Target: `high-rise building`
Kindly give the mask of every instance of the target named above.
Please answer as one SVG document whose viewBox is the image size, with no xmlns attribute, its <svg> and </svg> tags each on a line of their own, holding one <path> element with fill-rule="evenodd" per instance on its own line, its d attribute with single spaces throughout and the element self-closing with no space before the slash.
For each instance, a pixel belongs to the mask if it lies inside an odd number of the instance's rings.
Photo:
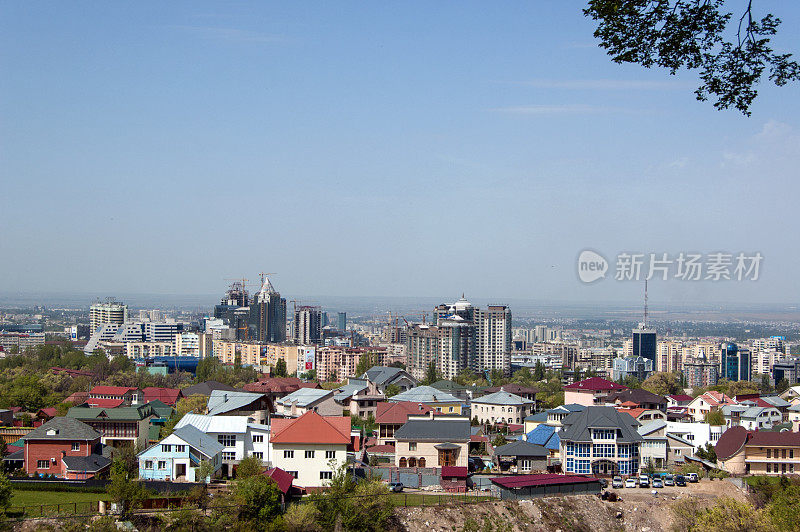
<svg viewBox="0 0 800 532">
<path fill-rule="evenodd" d="M 105 302 L 98 302 L 90 306 L 89 318 L 90 324 L 90 334 L 97 330 L 101 325 L 108 324 L 122 325 L 128 320 L 128 306 L 109 298 L 106 302 Z"/>
<path fill-rule="evenodd" d="M 632 356 L 639 356 L 651 360 L 655 368 L 657 356 L 657 343 L 656 332 L 654 329 L 647 327 L 645 323 L 640 323 L 639 326 L 632 331 Z"/>
<path fill-rule="evenodd" d="M 249 324 L 250 318 L 250 310 L 248 306 L 248 299 L 249 295 L 243 282 L 237 281 L 232 283 L 219 305 L 216 305 L 214 309 L 214 317 L 222 319 L 224 324 L 228 326 L 235 331 L 235 340 L 250 340 L 250 334 Z"/>
<path fill-rule="evenodd" d="M 347 319 L 346 312 L 338 312 L 338 330 L 341 332 L 347 331 L 346 330 Z"/>
<path fill-rule="evenodd" d="M 704 357 L 699 357 L 695 358 L 689 358 L 684 361 L 682 370 L 688 387 L 693 388 L 712 386 L 717 384 L 719 375 L 718 371 L 718 367 L 716 363 L 709 361 Z"/>
<path fill-rule="evenodd" d="M 264 276 L 262 280 L 262 286 L 259 292 L 255 294 L 250 305 L 250 327 L 249 338 L 263 342 L 279 343 L 286 341 L 286 301 L 273 287 L 268 277 Z"/>
<path fill-rule="evenodd" d="M 725 378 L 731 381 L 747 381 L 751 380 L 751 367 L 750 352 L 747 348 L 740 349 L 735 343 L 729 342 L 720 345 L 720 377 Z"/>
<path fill-rule="evenodd" d="M 474 314 L 474 322 L 477 327 L 475 343 L 476 355 L 473 369 L 478 371 L 491 370 L 498 370 L 506 374 L 510 374 L 510 355 L 513 348 L 511 330 L 512 318 L 510 309 L 503 305 L 489 305 L 487 310 L 475 309 Z"/>
<path fill-rule="evenodd" d="M 322 312 L 320 307 L 308 306 L 300 306 L 295 309 L 294 316 L 294 331 L 293 340 L 295 344 L 301 345 L 305 345 L 309 344 L 318 345 L 322 343 Z"/>
</svg>

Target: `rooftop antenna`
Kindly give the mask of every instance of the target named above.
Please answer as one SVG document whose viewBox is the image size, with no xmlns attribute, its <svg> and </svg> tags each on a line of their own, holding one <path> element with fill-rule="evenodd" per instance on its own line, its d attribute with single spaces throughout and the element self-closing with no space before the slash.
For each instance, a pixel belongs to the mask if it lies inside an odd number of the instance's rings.
<svg viewBox="0 0 800 532">
<path fill-rule="evenodd" d="M 645 279 L 644 303 L 644 325 L 645 329 L 647 327 L 648 309 L 648 288 L 647 279 Z"/>
</svg>

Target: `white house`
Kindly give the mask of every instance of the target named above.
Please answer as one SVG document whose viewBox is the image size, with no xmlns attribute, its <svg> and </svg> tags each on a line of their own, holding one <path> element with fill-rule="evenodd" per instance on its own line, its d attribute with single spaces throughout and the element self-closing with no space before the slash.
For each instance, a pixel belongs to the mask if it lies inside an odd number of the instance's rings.
<svg viewBox="0 0 800 532">
<path fill-rule="evenodd" d="M 704 393 L 698 396 L 687 405 L 689 415 L 696 422 L 703 422 L 706 414 L 713 410 L 716 410 L 727 405 L 738 404 L 736 400 L 720 392 L 711 390 Z"/>
<path fill-rule="evenodd" d="M 706 423 L 683 422 L 667 421 L 667 426 L 666 433 L 672 434 L 692 444 L 695 449 L 701 447 L 705 448 L 706 444 L 710 443 L 714 446 L 727 427 L 723 426 L 713 426 Z"/>
<path fill-rule="evenodd" d="M 301 388 L 275 401 L 277 415 L 281 415 L 285 417 L 299 417 L 309 411 L 313 411 L 325 416 L 341 416 L 343 412 L 343 407 L 335 399 L 335 391 L 322 389 L 308 388 Z"/>
<path fill-rule="evenodd" d="M 193 426 L 188 425 L 177 429 L 161 441 L 138 454 L 139 464 L 139 475 L 141 479 L 150 480 L 184 481 L 191 482 L 202 480 L 197 478 L 197 471 L 203 461 L 210 463 L 213 467 L 211 476 L 216 476 L 222 465 L 221 456 L 224 447 L 211 436 L 202 432 Z"/>
<path fill-rule="evenodd" d="M 471 413 L 473 417 L 477 417 L 479 423 L 490 423 L 523 424 L 524 418 L 533 411 L 535 402 L 505 391 L 499 391 L 494 393 L 472 400 L 471 407 Z"/>
<path fill-rule="evenodd" d="M 336 469 L 346 462 L 348 445 L 351 441 L 351 417 L 337 416 L 324 417 L 310 410 L 298 418 L 272 418 L 272 426 L 271 441 L 274 465 L 293 475 L 296 480 L 295 485 L 307 488 L 324 486 L 332 477 Z"/>
<path fill-rule="evenodd" d="M 232 476 L 236 464 L 244 458 L 250 456 L 254 456 L 262 460 L 263 465 L 270 465 L 272 458 L 270 439 L 270 426 L 254 423 L 252 418 L 245 416 L 215 416 L 195 414 L 186 414 L 176 425 L 176 429 L 186 426 L 192 426 L 212 437 L 224 447 L 221 453 L 221 472 L 223 477 Z"/>
<path fill-rule="evenodd" d="M 776 407 L 765 407 L 753 406 L 741 404 L 742 405 L 726 405 L 721 410 L 725 419 L 726 427 L 741 426 L 750 431 L 772 428 L 774 425 L 782 423 L 783 417 L 781 412 Z"/>
</svg>

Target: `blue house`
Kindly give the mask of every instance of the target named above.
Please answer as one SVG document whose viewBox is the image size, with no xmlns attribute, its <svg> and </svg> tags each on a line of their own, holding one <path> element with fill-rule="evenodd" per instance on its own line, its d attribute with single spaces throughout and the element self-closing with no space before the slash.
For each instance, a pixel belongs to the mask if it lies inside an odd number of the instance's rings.
<svg viewBox="0 0 800 532">
<path fill-rule="evenodd" d="M 192 426 L 187 425 L 177 429 L 161 441 L 138 454 L 139 464 L 139 477 L 144 480 L 162 480 L 195 482 L 202 479 L 197 479 L 197 469 L 203 461 L 207 461 L 213 465 L 212 477 L 217 476 L 222 464 L 221 456 L 224 446 L 211 437 Z"/>
</svg>

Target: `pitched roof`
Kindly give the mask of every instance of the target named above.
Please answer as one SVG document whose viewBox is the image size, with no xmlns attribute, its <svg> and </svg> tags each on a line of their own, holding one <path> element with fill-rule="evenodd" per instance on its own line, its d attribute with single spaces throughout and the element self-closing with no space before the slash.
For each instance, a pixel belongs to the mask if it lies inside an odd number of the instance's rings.
<svg viewBox="0 0 800 532">
<path fill-rule="evenodd" d="M 182 389 L 182 393 L 186 397 L 193 395 L 199 395 L 210 396 L 213 390 L 237 391 L 237 389 L 229 385 L 216 381 L 210 380 L 187 387 Z"/>
<path fill-rule="evenodd" d="M 457 383 L 453 381 L 449 380 L 442 379 L 431 384 L 430 386 L 444 392 L 449 392 L 464 391 L 469 389 L 469 387 Z"/>
<path fill-rule="evenodd" d="M 531 443 L 527 441 L 518 440 L 493 449 L 496 456 L 521 456 L 542 457 L 546 457 L 549 455 L 549 451 L 541 445 Z"/>
<path fill-rule="evenodd" d="M 443 419 L 423 420 L 418 420 L 414 419 L 407 422 L 395 432 L 394 437 L 397 440 L 423 440 L 441 442 L 441 441 L 452 441 L 469 442 L 471 433 L 470 428 L 470 421 L 466 419 L 450 420 Z"/>
<path fill-rule="evenodd" d="M 524 421 L 533 422 L 545 423 L 547 420 L 547 412 L 541 412 L 539 413 L 527 416 L 524 419 Z"/>
<path fill-rule="evenodd" d="M 192 426 L 205 433 L 238 433 L 242 434 L 247 432 L 248 416 L 215 416 L 189 413 L 184 415 L 175 425 L 175 429 L 187 426 Z"/>
<path fill-rule="evenodd" d="M 98 408 L 86 406 L 76 406 L 69 409 L 66 416 L 81 420 L 108 419 L 112 420 L 127 421 L 141 420 L 151 415 L 152 409 L 146 405 L 110 408 Z"/>
<path fill-rule="evenodd" d="M 761 431 L 751 432 L 746 445 L 765 446 L 800 446 L 800 432 L 781 432 Z"/>
<path fill-rule="evenodd" d="M 556 430 L 556 427 L 544 424 L 538 426 L 527 434 L 526 438 L 528 442 L 542 446 L 547 449 L 552 450 L 559 450 L 560 444 L 560 439 Z"/>
<path fill-rule="evenodd" d="M 341 402 L 352 397 L 354 395 L 368 388 L 368 384 L 367 380 L 351 378 L 349 378 L 348 383 L 334 390 L 335 397 L 337 401 Z"/>
<path fill-rule="evenodd" d="M 63 401 L 66 402 L 72 403 L 75 405 L 85 403 L 89 396 L 89 392 L 75 392 L 68 397 Z"/>
<path fill-rule="evenodd" d="M 468 467 L 464 466 L 442 466 L 440 476 L 442 477 L 467 478 L 469 475 Z"/>
<path fill-rule="evenodd" d="M 642 437 L 637 430 L 640 425 L 636 419 L 626 414 L 619 412 L 614 407 L 594 406 L 588 406 L 585 410 L 567 415 L 562 421 L 563 427 L 559 434 L 561 441 L 573 441 L 586 442 L 592 440 L 590 429 L 619 429 L 620 433 L 617 437 L 617 442 L 632 442 L 643 441 Z"/>
<path fill-rule="evenodd" d="M 627 387 L 599 377 L 592 377 L 563 387 L 564 390 L 575 391 L 602 391 L 625 390 Z"/>
<path fill-rule="evenodd" d="M 661 419 L 650 421 L 644 424 L 637 429 L 638 433 L 643 436 L 646 436 L 667 426 L 667 422 Z"/>
<path fill-rule="evenodd" d="M 747 441 L 748 432 L 743 426 L 734 426 L 724 431 L 715 445 L 715 451 L 716 455 L 719 460 L 727 460 L 739 452 Z"/>
<path fill-rule="evenodd" d="M 472 403 L 499 405 L 515 405 L 520 406 L 533 404 L 534 402 L 509 392 L 499 391 L 481 397 L 477 399 L 473 399 Z"/>
<path fill-rule="evenodd" d="M 599 482 L 598 479 L 586 476 L 576 475 L 548 474 L 536 474 L 534 475 L 520 475 L 492 478 L 489 480 L 493 483 L 509 489 L 515 489 L 539 486 L 543 486 L 561 484 L 572 484 L 592 482 Z"/>
<path fill-rule="evenodd" d="M 174 429 L 173 434 L 211 459 L 224 449 L 223 445 L 213 438 L 191 425 L 187 425 Z"/>
<path fill-rule="evenodd" d="M 297 418 L 274 418 L 272 421 L 270 442 L 282 444 L 289 443 L 350 444 L 351 421 L 350 417 L 323 417 L 313 411 L 309 411 Z"/>
<path fill-rule="evenodd" d="M 403 369 L 394 367 L 378 366 L 373 366 L 362 375 L 362 378 L 366 378 L 370 381 L 378 385 L 388 384 L 402 373 L 406 373 Z"/>
<path fill-rule="evenodd" d="M 68 417 L 55 417 L 33 430 L 23 437 L 26 442 L 32 440 L 71 440 L 90 441 L 101 437 L 100 433 L 96 431 L 90 426 L 76 419 Z"/>
<path fill-rule="evenodd" d="M 334 393 L 333 390 L 328 390 L 317 388 L 300 388 L 282 398 L 276 400 L 276 403 L 282 405 L 291 405 L 295 402 L 298 407 L 306 407 L 318 401 L 323 400 L 328 397 L 332 397 Z"/>
<path fill-rule="evenodd" d="M 665 397 L 640 388 L 636 389 L 626 389 L 610 393 L 607 400 L 611 402 L 618 400 L 633 402 L 637 404 L 647 403 L 666 404 L 667 402 Z"/>
<path fill-rule="evenodd" d="M 57 409 L 54 407 L 48 407 L 46 408 L 42 408 L 37 411 L 37 416 L 41 414 L 46 417 L 51 418 L 55 417 L 57 414 Z"/>
<path fill-rule="evenodd" d="M 454 396 L 430 386 L 417 386 L 393 396 L 389 400 L 393 402 L 406 401 L 428 403 L 461 403 L 462 400 Z"/>
<path fill-rule="evenodd" d="M 93 407 L 104 408 L 115 408 L 120 406 L 124 403 L 124 399 L 108 399 L 90 398 L 86 400 L 87 404 Z"/>
<path fill-rule="evenodd" d="M 294 476 L 279 468 L 271 468 L 262 473 L 266 476 L 275 481 L 280 491 L 285 494 L 291 489 L 294 478 Z"/>
<path fill-rule="evenodd" d="M 710 390 L 696 397 L 694 400 L 701 399 L 713 407 L 726 404 L 737 404 L 736 400 L 720 392 L 714 390 Z"/>
<path fill-rule="evenodd" d="M 265 397 L 265 394 L 239 391 L 213 390 L 209 398 L 207 407 L 209 415 L 217 415 L 245 408 L 261 398 Z"/>
<path fill-rule="evenodd" d="M 96 454 L 92 454 L 88 456 L 64 456 L 62 459 L 68 471 L 92 473 L 96 473 L 105 469 L 111 465 L 112 461 L 110 458 Z"/>
<path fill-rule="evenodd" d="M 183 396 L 182 395 L 181 389 L 157 387 L 147 387 L 143 389 L 144 395 L 144 402 L 150 402 L 158 399 L 167 405 L 175 405 L 178 399 Z"/>
<path fill-rule="evenodd" d="M 252 392 L 262 393 L 283 394 L 287 394 L 295 391 L 301 388 L 321 388 L 318 382 L 304 382 L 300 379 L 295 377 L 272 377 L 261 379 L 255 383 L 245 384 L 244 390 Z"/>
<path fill-rule="evenodd" d="M 688 402 L 692 400 L 693 398 L 692 396 L 685 394 L 674 394 L 666 396 L 666 397 L 676 402 Z"/>
<path fill-rule="evenodd" d="M 760 398 L 760 399 L 768 404 L 777 408 L 784 408 L 790 406 L 791 403 L 783 399 L 778 396 L 764 396 Z"/>
<path fill-rule="evenodd" d="M 137 387 L 111 386 L 99 385 L 92 388 L 89 393 L 92 395 L 98 394 L 101 395 L 123 395 L 129 392 L 134 391 L 138 391 Z"/>
<path fill-rule="evenodd" d="M 377 410 L 375 419 L 378 424 L 403 424 L 407 422 L 409 415 L 427 414 L 433 409 L 428 406 L 420 403 L 404 402 L 379 402 L 377 405 Z"/>
<path fill-rule="evenodd" d="M 499 386 L 489 387 L 484 390 L 487 393 L 492 393 L 500 391 L 503 391 L 518 395 L 523 394 L 534 394 L 538 393 L 538 389 L 534 387 L 528 387 L 515 383 L 509 383 Z"/>
</svg>

